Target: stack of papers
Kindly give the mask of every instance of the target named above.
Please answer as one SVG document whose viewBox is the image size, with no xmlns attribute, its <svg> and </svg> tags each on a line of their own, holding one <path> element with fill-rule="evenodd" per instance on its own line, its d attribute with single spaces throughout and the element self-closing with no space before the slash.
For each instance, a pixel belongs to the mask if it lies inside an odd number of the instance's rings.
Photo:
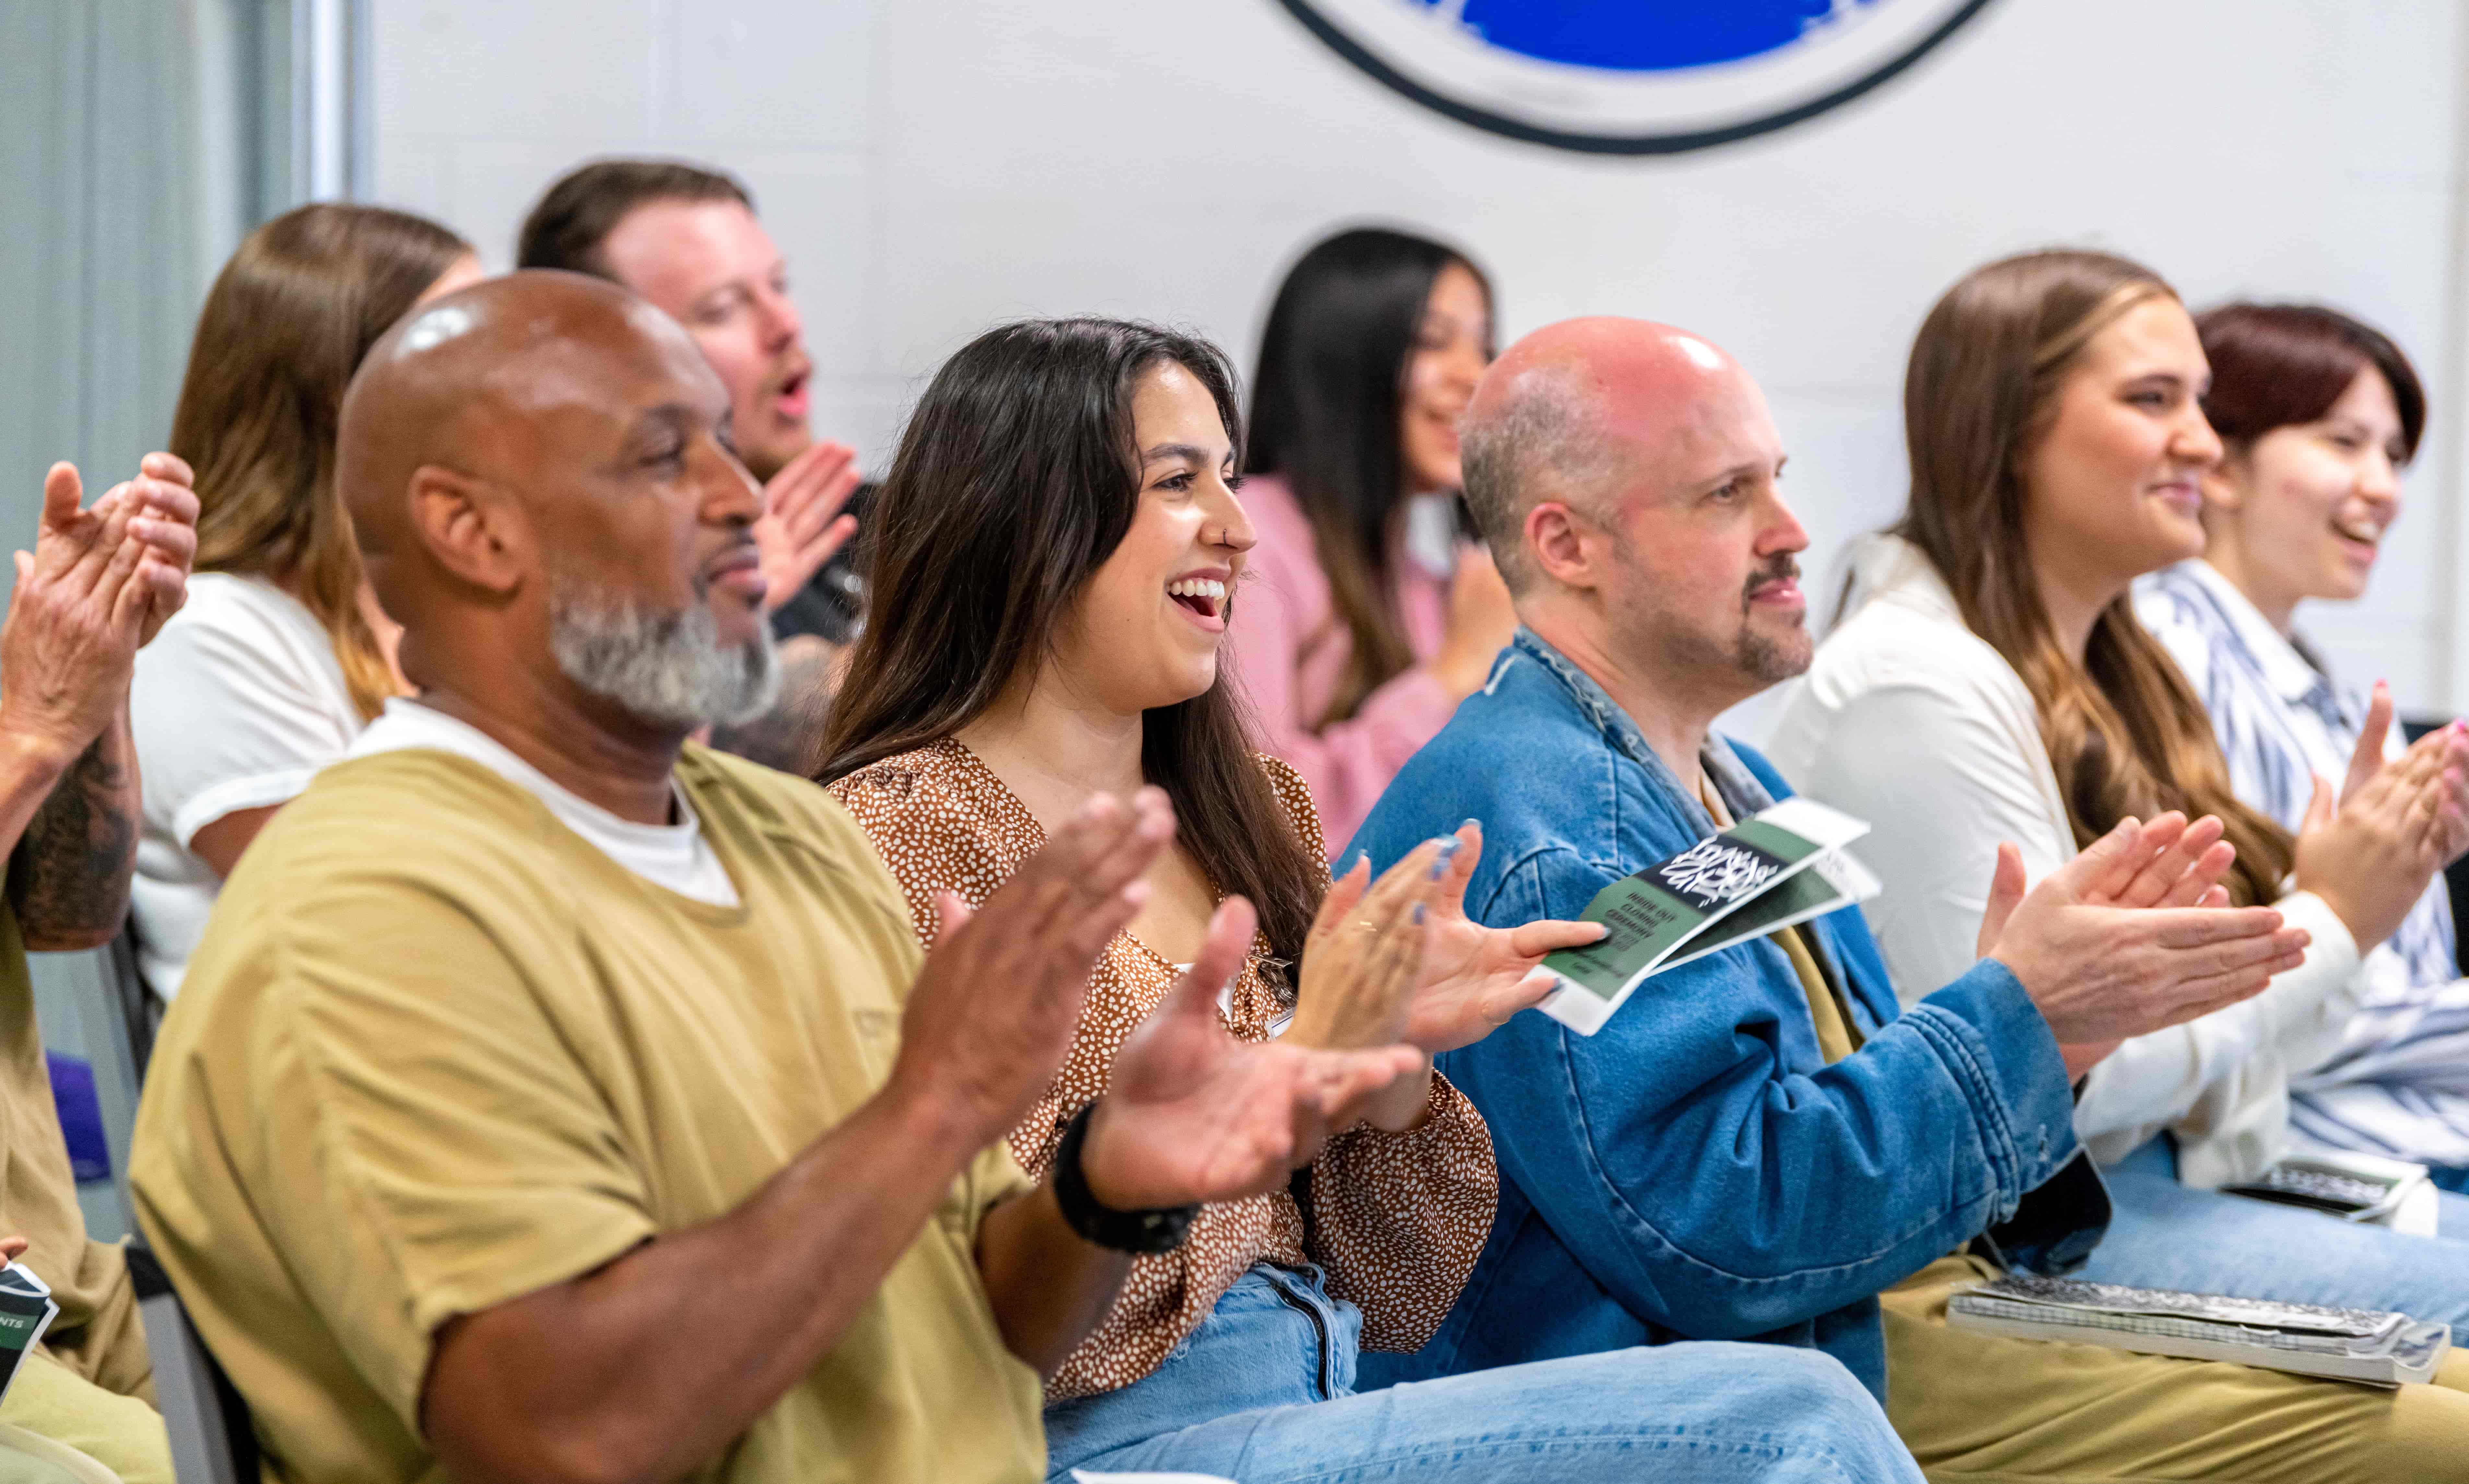
<svg viewBox="0 0 2469 1484">
<path fill-rule="evenodd" d="M 1763 936 L 1878 895 L 1880 882 L 1842 848 L 1868 832 L 1869 825 L 1804 798 L 1788 799 L 1663 861 L 1607 886 L 1594 898 L 1581 919 L 1607 925 L 1608 935 L 1593 945 L 1552 952 L 1542 965 L 1558 982 L 1537 1008 L 1581 1035 L 1594 1035 L 1647 978 L 1753 937 Z"/>
<path fill-rule="evenodd" d="M 2314 1210 L 2349 1221 L 2383 1225 L 2411 1235 L 2436 1237 L 2440 1199 L 2425 1165 L 2352 1152 L 2318 1152 L 2289 1155 L 2251 1182 L 2222 1187 L 2227 1193 Z"/>
<path fill-rule="evenodd" d="M 2389 1312 L 2351 1310 L 2096 1284 L 2068 1279 L 2012 1275 L 1959 1290 L 1949 1300 L 1949 1326 L 2017 1338 L 2069 1341 L 2187 1358 L 2209 1359 L 2387 1386 L 2428 1382 L 2451 1347 L 2450 1327 Z"/>
</svg>

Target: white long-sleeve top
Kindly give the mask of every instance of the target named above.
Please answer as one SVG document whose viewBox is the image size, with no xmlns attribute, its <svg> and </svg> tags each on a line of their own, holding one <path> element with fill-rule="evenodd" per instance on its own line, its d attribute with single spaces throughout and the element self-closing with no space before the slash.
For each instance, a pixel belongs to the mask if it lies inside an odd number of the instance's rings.
<svg viewBox="0 0 2469 1484">
<path fill-rule="evenodd" d="M 2019 846 L 2028 879 L 2036 882 L 2077 854 L 2062 795 L 2041 736 L 2037 709 L 2021 677 L 1991 646 L 1969 630 L 1946 583 L 1919 549 L 1895 537 L 1871 537 L 1855 551 L 1852 606 L 1788 699 L 1768 753 L 1798 790 L 1873 824 L 1857 852 L 1887 888 L 1867 911 L 1899 993 L 1908 1004 L 1971 968 L 2000 840 Z M 2332 1055 L 2361 999 L 2360 955 L 2350 933 L 2319 897 L 2296 891 L 2274 902 L 2289 923 L 2313 934 L 2304 964 L 2276 977 L 2262 994 L 2185 1024 L 2129 1040 L 2091 1071 L 2077 1106 L 2077 1132 L 2100 1162 L 2116 1162 L 2163 1128 L 2177 1134 L 2182 1180 L 2210 1188 L 2257 1176 L 2279 1158 L 2287 1136 L 2290 1079 Z"/>
</svg>

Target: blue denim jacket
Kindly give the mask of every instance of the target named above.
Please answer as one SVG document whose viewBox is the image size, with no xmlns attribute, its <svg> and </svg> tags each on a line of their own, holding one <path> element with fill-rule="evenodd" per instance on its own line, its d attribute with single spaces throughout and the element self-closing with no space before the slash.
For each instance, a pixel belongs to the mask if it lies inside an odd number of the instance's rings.
<svg viewBox="0 0 2469 1484">
<path fill-rule="evenodd" d="M 2074 1142 L 2070 1084 L 2054 1038 L 2012 973 L 1990 960 L 1904 1013 L 1858 910 L 1846 908 L 1807 925 L 1812 953 L 1842 993 L 1865 1044 L 1831 1067 L 1822 1059 L 1802 986 L 1785 952 L 1765 938 L 1733 947 L 1651 979 L 1591 1039 L 1530 1012 L 1441 1063 L 1488 1120 L 1503 1177 L 1499 1209 L 1481 1263 L 1435 1339 L 1412 1358 L 1365 1356 L 1367 1385 L 1675 1339 L 1761 1339 L 1830 1352 L 1883 1400 L 1885 1357 L 1876 1294 L 1999 1223 L 1995 1253 L 2012 1265 L 2054 1272 L 2080 1264 L 2107 1227 L 2108 1198 Z M 1579 916 L 1602 886 L 1695 844 L 1717 827 L 1605 693 L 1547 643 L 1522 628 L 1483 690 L 1398 774 L 1353 842 L 1380 869 L 1470 817 L 1485 828 L 1483 858 L 1466 894 L 1468 915 L 1494 925 Z M 1715 739 L 1703 761 L 1737 818 L 1789 791 L 1756 753 Z"/>
</svg>

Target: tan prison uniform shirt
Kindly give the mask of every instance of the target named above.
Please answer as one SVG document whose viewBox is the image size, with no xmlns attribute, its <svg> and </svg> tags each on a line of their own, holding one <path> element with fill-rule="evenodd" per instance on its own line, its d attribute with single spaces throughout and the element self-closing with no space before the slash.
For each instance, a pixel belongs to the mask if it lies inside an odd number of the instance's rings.
<svg viewBox="0 0 2469 1484">
<path fill-rule="evenodd" d="M 132 1176 L 141 1223 L 252 1412 L 279 1476 L 326 1482 L 440 1478 L 416 1427 L 421 1388 L 438 1325 L 590 1271 L 650 1238 L 722 1217 L 877 1089 L 893 1063 L 902 1000 L 921 957 L 899 892 L 849 818 L 811 784 L 691 747 L 677 776 L 742 901 L 735 908 L 695 902 L 632 874 L 557 822 L 535 797 L 474 762 L 429 749 L 382 753 L 331 766 L 256 839 L 228 883 L 163 1031 L 140 1110 Z M 971 1256 L 981 1212 L 1027 1182 L 1000 1145 L 976 1160 L 833 1352 L 696 1477 L 714 1480 L 1027 1481 L 1043 1473 L 1037 1376 L 1004 1349 Z"/>
<path fill-rule="evenodd" d="M 20 1262 L 49 1285 L 60 1311 L 46 1337 L 44 1349 L 81 1376 L 117 1393 L 150 1396 L 148 1358 L 127 1271 L 119 1247 L 89 1241 L 53 1094 L 21 933 L 13 910 L 0 901 L 0 1235 L 23 1235 L 31 1244 Z"/>
</svg>

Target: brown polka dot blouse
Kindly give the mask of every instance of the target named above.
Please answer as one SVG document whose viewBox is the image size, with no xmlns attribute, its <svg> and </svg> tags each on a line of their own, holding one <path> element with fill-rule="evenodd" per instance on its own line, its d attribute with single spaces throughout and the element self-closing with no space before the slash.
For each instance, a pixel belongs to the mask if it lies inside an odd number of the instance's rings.
<svg viewBox="0 0 2469 1484">
<path fill-rule="evenodd" d="M 1114 1390 L 1144 1378 L 1203 1320 L 1225 1290 L 1254 1263 L 1319 1263 L 1333 1294 L 1362 1309 L 1364 1348 L 1411 1352 L 1435 1334 L 1479 1257 L 1494 1212 L 1499 1179 L 1488 1130 L 1466 1097 L 1435 1074 L 1431 1119 L 1418 1130 L 1393 1134 L 1362 1126 L 1330 1141 L 1311 1169 L 1309 1228 L 1292 1195 L 1281 1192 L 1206 1206 L 1176 1252 L 1138 1258 L 1110 1313 L 1064 1363 L 1047 1389 L 1051 1402 Z M 947 890 L 979 906 L 1046 837 L 1027 807 L 964 744 L 948 740 L 865 766 L 830 786 L 875 843 L 907 896 L 921 941 L 931 942 L 937 924 L 934 895 Z M 1094 970 L 1082 1023 L 1056 1080 L 1010 1139 L 1015 1155 L 1033 1176 L 1045 1176 L 1068 1119 L 1103 1089 L 1112 1056 L 1175 982 L 1176 969 L 1126 933 L 1112 939 Z M 1238 1038 L 1265 1040 L 1278 1005 L 1257 968 L 1268 949 L 1263 939 L 1234 983 L 1229 1024 Z M 1302 780 L 1283 763 L 1259 759 L 1314 858 L 1327 858 L 1317 816 Z"/>
</svg>

